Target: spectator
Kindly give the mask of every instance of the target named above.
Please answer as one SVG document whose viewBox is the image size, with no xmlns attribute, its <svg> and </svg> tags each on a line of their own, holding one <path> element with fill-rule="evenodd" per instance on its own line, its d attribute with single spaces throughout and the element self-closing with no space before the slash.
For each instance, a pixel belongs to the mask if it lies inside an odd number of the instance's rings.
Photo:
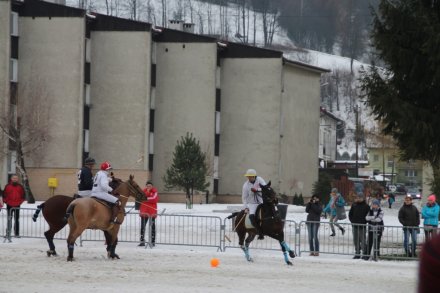
<svg viewBox="0 0 440 293">
<path fill-rule="evenodd" d="M 373 256 L 373 260 L 377 260 L 378 256 L 380 256 L 380 245 L 382 234 L 384 228 L 384 224 L 383 219 L 384 213 L 380 206 L 380 201 L 376 199 L 372 201 L 372 206 L 367 216 L 366 215 L 366 220 L 368 224 L 368 253 L 361 258 L 365 260 L 369 260 L 373 246 L 374 246 Z"/>
<path fill-rule="evenodd" d="M 353 241 L 355 249 L 355 255 L 352 259 L 360 259 L 362 255 L 361 254 L 361 249 L 365 257 L 366 255 L 367 257 L 366 228 L 367 221 L 366 218 L 370 210 L 370 206 L 366 203 L 364 195 L 359 194 L 352 205 L 349 212 L 349 219 L 352 224 Z"/>
<path fill-rule="evenodd" d="M 392 207 L 392 205 L 395 201 L 395 195 L 393 193 L 389 193 L 388 195 L 388 199 L 389 209 L 393 208 Z"/>
<path fill-rule="evenodd" d="M 143 201 L 140 206 L 140 213 L 139 213 L 141 220 L 140 234 L 141 234 L 140 238 L 140 242 L 139 246 L 145 246 L 145 231 L 146 225 L 149 219 L 151 220 L 151 237 L 150 241 L 152 246 L 155 246 L 155 239 L 156 233 L 155 224 L 155 220 L 157 216 L 157 203 L 159 199 L 157 189 L 153 185 L 151 181 L 147 181 L 146 187 L 143 191 L 148 199 Z"/>
<path fill-rule="evenodd" d="M 329 236 L 335 236 L 335 230 L 334 225 L 336 225 L 341 231 L 343 236 L 345 232 L 345 229 L 340 225 L 336 223 L 339 219 L 345 219 L 345 217 L 338 215 L 337 210 L 337 208 L 344 208 L 345 204 L 345 201 L 341 195 L 335 187 L 331 191 L 331 197 L 329 202 L 325 208 L 324 209 L 324 213 L 329 213 L 330 217 L 330 227 L 333 233 Z"/>
<path fill-rule="evenodd" d="M 436 196 L 432 193 L 427 199 L 427 203 L 422 209 L 422 218 L 424 219 L 424 223 L 425 241 L 427 241 L 435 235 L 438 227 L 439 218 L 439 214 L 440 210 L 439 206 L 436 202 Z"/>
<path fill-rule="evenodd" d="M 6 237 L 11 243 L 12 216 L 15 220 L 14 229 L 14 233 L 15 237 L 20 238 L 19 231 L 20 231 L 19 227 L 20 225 L 19 220 L 20 208 L 21 204 L 25 201 L 25 192 L 23 186 L 19 182 L 18 176 L 15 174 L 12 175 L 9 183 L 5 186 L 3 194 L 3 199 L 7 206 L 7 224 Z"/>
<path fill-rule="evenodd" d="M 315 193 L 312 197 L 310 201 L 306 206 L 306 213 L 308 213 L 307 218 L 307 226 L 309 239 L 310 251 L 310 256 L 319 256 L 319 245 L 318 232 L 320 225 L 320 217 L 323 209 L 318 197 Z"/>
<path fill-rule="evenodd" d="M 399 222 L 403 225 L 404 239 L 404 247 L 406 256 L 412 257 L 416 257 L 417 234 L 419 230 L 418 225 L 419 227 L 420 221 L 420 215 L 418 209 L 412 204 L 412 200 L 411 196 L 407 196 L 404 200 L 404 205 L 400 209 L 398 215 Z M 409 236 L 411 236 L 411 248 L 410 250 L 409 243 Z"/>
</svg>

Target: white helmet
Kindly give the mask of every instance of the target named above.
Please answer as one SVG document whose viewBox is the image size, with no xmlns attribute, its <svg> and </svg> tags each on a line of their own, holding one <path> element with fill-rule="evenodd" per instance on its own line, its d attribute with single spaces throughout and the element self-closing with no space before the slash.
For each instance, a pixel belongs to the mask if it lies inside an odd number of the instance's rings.
<svg viewBox="0 0 440 293">
<path fill-rule="evenodd" d="M 257 173 L 255 169 L 248 169 L 244 175 L 244 176 L 249 177 L 253 177 L 257 176 Z"/>
</svg>

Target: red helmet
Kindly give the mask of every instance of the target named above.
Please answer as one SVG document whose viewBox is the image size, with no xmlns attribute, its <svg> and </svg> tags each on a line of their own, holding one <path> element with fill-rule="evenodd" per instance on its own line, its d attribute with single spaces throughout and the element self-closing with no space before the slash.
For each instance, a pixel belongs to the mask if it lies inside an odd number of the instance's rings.
<svg viewBox="0 0 440 293">
<path fill-rule="evenodd" d="M 100 169 L 106 171 L 112 169 L 112 168 L 109 162 L 106 161 L 102 163 L 100 167 Z"/>
</svg>

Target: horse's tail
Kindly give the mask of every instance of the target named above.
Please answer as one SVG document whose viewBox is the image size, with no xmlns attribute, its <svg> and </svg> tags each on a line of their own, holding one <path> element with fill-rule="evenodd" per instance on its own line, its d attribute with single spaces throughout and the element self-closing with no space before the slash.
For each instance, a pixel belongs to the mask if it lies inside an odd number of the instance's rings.
<svg viewBox="0 0 440 293">
<path fill-rule="evenodd" d="M 39 214 L 44 207 L 45 205 L 45 203 L 43 203 L 39 205 L 38 204 L 37 209 L 34 214 L 32 218 L 32 219 L 35 223 L 37 219 L 39 215 Z"/>
<path fill-rule="evenodd" d="M 70 203 L 66 210 L 66 213 L 64 217 L 64 220 L 66 223 L 69 218 L 71 214 L 73 217 L 73 213 L 75 206 L 75 202 L 71 202 L 73 203 Z"/>
<path fill-rule="evenodd" d="M 237 215 L 241 212 L 235 212 L 233 213 L 227 217 L 227 219 L 231 219 L 237 216 L 239 216 Z"/>
</svg>

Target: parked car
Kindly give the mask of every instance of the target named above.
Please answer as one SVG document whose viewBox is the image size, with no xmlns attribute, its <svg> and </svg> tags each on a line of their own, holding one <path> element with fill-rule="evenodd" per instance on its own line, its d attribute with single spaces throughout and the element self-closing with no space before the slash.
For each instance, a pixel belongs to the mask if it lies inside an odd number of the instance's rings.
<svg viewBox="0 0 440 293">
<path fill-rule="evenodd" d="M 408 188 L 407 192 L 407 196 L 411 196 L 412 199 L 421 199 L 421 189 L 415 188 Z"/>
<path fill-rule="evenodd" d="M 405 185 L 406 184 L 401 183 L 397 183 L 395 184 L 396 188 L 395 194 L 397 194 L 404 195 L 408 193 L 408 191 Z"/>
</svg>

